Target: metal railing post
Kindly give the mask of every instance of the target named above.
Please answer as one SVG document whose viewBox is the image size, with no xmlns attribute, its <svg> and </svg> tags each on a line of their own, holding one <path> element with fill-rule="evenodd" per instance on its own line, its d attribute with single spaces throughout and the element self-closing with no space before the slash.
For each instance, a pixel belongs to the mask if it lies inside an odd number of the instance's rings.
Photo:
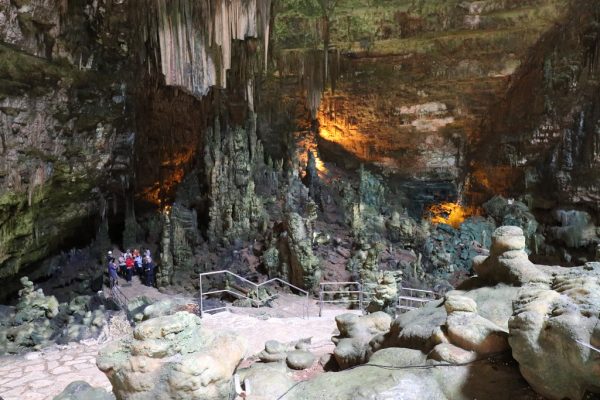
<svg viewBox="0 0 600 400">
<path fill-rule="evenodd" d="M 322 317 L 323 301 L 323 293 L 321 289 L 319 292 L 319 317 Z"/>
<path fill-rule="evenodd" d="M 309 295 L 307 292 L 306 297 L 305 309 L 306 313 L 306 319 L 309 319 L 309 306 L 310 304 Z"/>
<path fill-rule="evenodd" d="M 359 295 L 359 308 L 361 312 L 363 315 L 365 314 L 363 300 L 363 291 L 362 284 L 360 283 L 358 283 Z"/>
<path fill-rule="evenodd" d="M 203 318 L 203 294 L 202 279 L 202 275 L 201 273 L 199 277 L 200 293 L 200 318 Z"/>
</svg>

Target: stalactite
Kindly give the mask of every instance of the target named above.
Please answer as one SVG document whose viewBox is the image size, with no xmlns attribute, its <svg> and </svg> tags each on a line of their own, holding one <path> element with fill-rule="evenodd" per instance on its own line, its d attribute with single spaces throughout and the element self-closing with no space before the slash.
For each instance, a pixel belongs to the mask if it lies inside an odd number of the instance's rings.
<svg viewBox="0 0 600 400">
<path fill-rule="evenodd" d="M 150 29 L 145 31 L 145 39 L 150 45 L 152 54 L 147 54 L 154 58 L 154 62 L 164 76 L 167 84 L 179 87 L 198 97 L 205 96 L 212 86 L 226 87 L 227 71 L 231 68 L 232 56 L 232 41 L 263 37 L 265 69 L 267 62 L 271 0 L 155 0 L 148 24 Z"/>
</svg>

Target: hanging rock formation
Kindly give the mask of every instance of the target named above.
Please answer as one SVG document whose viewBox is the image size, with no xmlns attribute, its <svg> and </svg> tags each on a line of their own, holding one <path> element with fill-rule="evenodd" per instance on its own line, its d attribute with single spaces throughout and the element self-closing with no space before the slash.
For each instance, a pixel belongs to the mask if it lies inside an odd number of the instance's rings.
<svg viewBox="0 0 600 400">
<path fill-rule="evenodd" d="M 271 0 L 204 0 L 200 1 L 180 0 L 173 1 L 155 0 L 149 6 L 151 11 L 145 14 L 148 18 L 148 29 L 143 40 L 150 42 L 154 52 L 155 61 L 164 77 L 167 85 L 178 87 L 197 97 L 205 96 L 212 86 L 226 87 L 227 82 L 227 72 L 232 68 L 232 42 L 236 40 L 241 41 L 251 38 L 263 38 L 264 59 L 266 64 L 270 26 Z"/>
</svg>

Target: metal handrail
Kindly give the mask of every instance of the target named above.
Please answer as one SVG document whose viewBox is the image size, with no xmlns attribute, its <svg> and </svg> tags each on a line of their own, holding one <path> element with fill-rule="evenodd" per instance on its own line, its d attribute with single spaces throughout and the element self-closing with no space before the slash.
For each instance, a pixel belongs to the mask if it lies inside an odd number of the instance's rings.
<svg viewBox="0 0 600 400">
<path fill-rule="evenodd" d="M 431 301 L 437 300 L 440 296 L 435 292 L 430 290 L 418 289 L 414 288 L 400 287 L 400 294 L 398 297 L 398 302 L 396 308 L 397 310 L 406 311 L 414 310 L 423 306 Z M 424 297 L 416 297 L 420 295 L 424 295 Z M 404 291 L 407 295 L 402 295 Z"/>
<path fill-rule="evenodd" d="M 260 287 L 274 282 L 278 282 L 288 286 L 302 293 L 306 296 L 306 301 L 304 307 L 303 319 L 304 317 L 308 318 L 309 316 L 309 292 L 279 278 L 273 278 L 268 280 L 257 285 L 257 287 Z"/>
<path fill-rule="evenodd" d="M 111 295 L 117 306 L 123 310 L 128 320 L 129 320 L 131 324 L 133 319 L 128 308 L 129 299 L 117 285 L 113 285 L 110 289 Z"/>
<path fill-rule="evenodd" d="M 258 294 L 258 289 L 268 284 L 278 282 L 302 293 L 306 296 L 306 301 L 302 317 L 304 318 L 309 316 L 309 292 L 287 282 L 279 278 L 274 278 L 258 284 L 227 270 L 221 270 L 217 271 L 213 271 L 199 274 L 200 298 L 200 317 L 203 317 L 205 311 L 212 311 L 229 308 L 226 306 L 205 310 L 203 305 L 204 297 L 208 295 L 226 292 L 238 297 L 249 300 L 254 305 L 260 309 L 261 303 L 241 293 L 232 291 L 228 289 L 218 290 L 207 292 L 203 292 L 202 281 L 202 277 L 211 275 L 228 274 L 252 286 L 254 291 L 255 289 Z M 268 301 L 276 297 L 274 294 L 263 301 Z"/>
<path fill-rule="evenodd" d="M 359 302 L 359 309 L 364 313 L 363 303 L 363 299 L 364 293 L 362 284 L 359 282 L 343 282 L 324 282 L 320 283 L 319 298 L 319 317 L 321 317 L 324 303 L 350 303 Z M 358 292 L 359 296 L 358 300 L 349 299 L 339 300 L 324 300 L 324 294 L 354 294 Z M 357 288 L 357 290 L 323 290 L 327 286 L 339 286 L 342 285 L 355 285 Z"/>
</svg>

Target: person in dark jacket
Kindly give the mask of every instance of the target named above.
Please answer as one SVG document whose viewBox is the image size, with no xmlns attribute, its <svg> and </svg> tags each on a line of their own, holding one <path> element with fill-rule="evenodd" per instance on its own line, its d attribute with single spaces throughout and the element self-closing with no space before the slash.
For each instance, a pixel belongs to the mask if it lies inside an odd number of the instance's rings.
<svg viewBox="0 0 600 400">
<path fill-rule="evenodd" d="M 108 268 L 110 286 L 111 288 L 116 285 L 118 285 L 118 281 L 117 266 L 114 258 L 109 259 Z"/>
<path fill-rule="evenodd" d="M 145 275 L 145 285 L 150 287 L 154 286 L 154 271 L 155 267 L 151 257 L 147 256 L 146 256 L 144 260 L 145 261 L 144 265 Z"/>
</svg>

